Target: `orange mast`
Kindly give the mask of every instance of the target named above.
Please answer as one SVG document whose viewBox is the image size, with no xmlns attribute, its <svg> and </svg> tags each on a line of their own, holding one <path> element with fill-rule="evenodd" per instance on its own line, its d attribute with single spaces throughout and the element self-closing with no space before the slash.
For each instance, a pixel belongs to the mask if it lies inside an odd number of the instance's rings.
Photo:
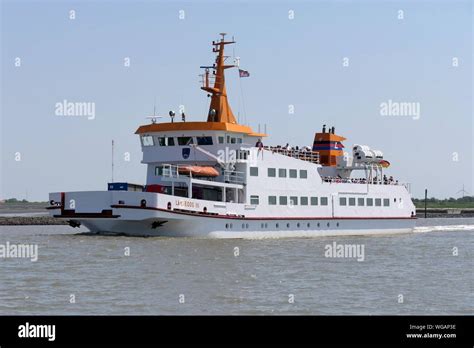
<svg viewBox="0 0 474 348">
<path fill-rule="evenodd" d="M 217 53 L 216 62 L 213 66 L 203 66 L 200 68 L 205 68 L 205 72 L 203 81 L 204 85 L 201 89 L 210 93 L 211 95 L 211 100 L 207 122 L 225 122 L 235 124 L 237 123 L 234 115 L 228 102 L 227 97 L 225 82 L 224 70 L 230 68 L 235 67 L 235 65 L 226 65 L 224 64 L 226 57 L 224 54 L 224 46 L 228 44 L 232 44 L 236 41 L 225 41 L 224 38 L 226 34 L 221 32 L 222 37 L 220 41 L 212 41 L 213 48 L 213 52 Z M 214 86 L 210 87 L 209 69 L 213 69 L 214 81 Z"/>
</svg>

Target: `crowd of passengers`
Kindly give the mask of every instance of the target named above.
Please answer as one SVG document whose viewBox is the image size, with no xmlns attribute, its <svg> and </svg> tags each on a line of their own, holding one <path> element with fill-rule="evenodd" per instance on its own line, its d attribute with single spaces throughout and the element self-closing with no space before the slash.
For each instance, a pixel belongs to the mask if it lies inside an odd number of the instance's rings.
<svg viewBox="0 0 474 348">
<path fill-rule="evenodd" d="M 349 183 L 368 184 L 366 183 L 373 184 L 395 185 L 399 184 L 398 180 L 394 180 L 393 176 L 387 177 L 385 174 L 382 181 L 381 181 L 374 179 L 368 180 L 365 178 L 352 178 L 330 177 L 322 177 L 322 178 L 324 182 L 335 183 Z"/>
<path fill-rule="evenodd" d="M 293 147 L 288 144 L 287 144 L 284 146 L 279 145 L 275 146 L 265 146 L 266 149 L 277 152 L 280 151 L 296 152 L 303 153 L 311 153 L 313 152 L 311 147 L 309 146 L 302 146 L 304 147 L 295 146 Z"/>
</svg>

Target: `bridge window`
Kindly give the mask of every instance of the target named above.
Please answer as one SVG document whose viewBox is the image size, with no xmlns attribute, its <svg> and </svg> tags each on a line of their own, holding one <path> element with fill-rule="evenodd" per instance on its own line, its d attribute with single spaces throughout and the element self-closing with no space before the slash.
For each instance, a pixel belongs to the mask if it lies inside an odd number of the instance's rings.
<svg viewBox="0 0 474 348">
<path fill-rule="evenodd" d="M 141 137 L 142 141 L 142 145 L 145 146 L 154 146 L 154 141 L 152 136 L 151 136 L 146 135 Z"/>
<path fill-rule="evenodd" d="M 300 197 L 300 204 L 303 205 L 307 206 L 308 204 L 308 197 Z"/>
<path fill-rule="evenodd" d="M 367 198 L 367 206 L 373 206 L 373 199 L 371 198 Z"/>
<path fill-rule="evenodd" d="M 383 206 L 387 206 L 386 207 L 390 206 L 390 199 L 386 198 L 388 199 L 383 199 Z"/>
<path fill-rule="evenodd" d="M 300 170 L 300 178 L 305 179 L 307 178 L 307 170 Z"/>
<path fill-rule="evenodd" d="M 280 196 L 279 199 L 279 204 L 282 205 L 287 205 L 287 197 L 285 196 Z"/>
<path fill-rule="evenodd" d="M 259 196 L 257 195 L 251 195 L 250 198 L 250 204 L 254 205 L 258 205 L 259 203 Z"/>
<path fill-rule="evenodd" d="M 279 177 L 287 177 L 287 170 L 285 169 L 280 168 L 278 171 L 279 173 Z"/>
<path fill-rule="evenodd" d="M 339 201 L 340 206 L 346 206 L 347 204 L 347 198 L 345 197 L 341 197 L 340 196 Z"/>
<path fill-rule="evenodd" d="M 276 177 L 276 169 L 274 168 L 268 168 L 267 173 L 269 178 L 270 177 Z"/>
<path fill-rule="evenodd" d="M 297 170 L 295 169 L 290 169 L 289 172 L 289 177 L 292 178 L 297 178 Z"/>
<path fill-rule="evenodd" d="M 382 204 L 381 199 L 380 198 L 376 198 L 375 201 L 375 206 L 381 206 Z"/>
<path fill-rule="evenodd" d="M 290 196 L 290 201 L 291 205 L 298 205 L 298 197 L 294 196 Z"/>
<path fill-rule="evenodd" d="M 158 142 L 159 146 L 173 146 L 175 145 L 174 138 L 172 137 L 158 137 Z"/>
<path fill-rule="evenodd" d="M 323 206 L 327 206 L 328 204 L 328 198 L 326 197 L 321 197 L 321 205 Z"/>
<path fill-rule="evenodd" d="M 318 197 L 311 197 L 311 205 L 316 205 L 317 207 L 318 203 Z"/>
<path fill-rule="evenodd" d="M 163 175 L 163 167 L 161 166 L 155 166 L 155 176 L 159 176 Z"/>
<path fill-rule="evenodd" d="M 349 198 L 349 206 L 354 206 L 356 205 L 356 201 L 354 197 L 350 197 L 352 198 Z"/>
<path fill-rule="evenodd" d="M 358 198 L 358 206 L 364 206 L 365 200 L 364 202 L 364 198 Z"/>
<path fill-rule="evenodd" d="M 258 167 L 250 167 L 250 176 L 258 176 Z"/>
<path fill-rule="evenodd" d="M 224 142 L 224 136 L 218 136 L 218 142 L 219 144 L 223 144 Z"/>
<path fill-rule="evenodd" d="M 193 139 L 194 138 L 185 136 L 186 137 L 178 137 L 178 145 L 183 146 L 185 146 L 193 144 Z"/>
<path fill-rule="evenodd" d="M 213 141 L 211 136 L 198 136 L 197 139 L 197 144 L 200 145 L 213 145 Z"/>
<path fill-rule="evenodd" d="M 268 196 L 268 204 L 271 205 L 276 205 L 277 203 L 277 197 L 275 196 Z"/>
</svg>

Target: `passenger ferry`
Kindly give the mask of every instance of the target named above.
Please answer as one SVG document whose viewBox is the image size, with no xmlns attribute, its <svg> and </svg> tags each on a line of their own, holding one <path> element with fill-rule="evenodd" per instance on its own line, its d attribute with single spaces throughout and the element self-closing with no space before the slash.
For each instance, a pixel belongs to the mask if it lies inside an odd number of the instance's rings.
<svg viewBox="0 0 474 348">
<path fill-rule="evenodd" d="M 200 122 L 188 122 L 183 112 L 180 120 L 174 120 L 175 113 L 170 112 L 171 122 L 158 122 L 153 116 L 150 123 L 139 127 L 135 132 L 140 138 L 143 155 L 142 163 L 147 165 L 146 185 L 111 182 L 107 191 L 60 192 L 50 193 L 49 213 L 56 218 L 65 220 L 73 227 L 84 226 L 94 233 L 118 234 L 142 236 L 168 236 L 224 238 L 257 238 L 392 234 L 412 232 L 415 224 L 415 208 L 411 200 L 409 185 L 400 183 L 383 173 L 390 164 L 384 157 L 383 153 L 366 145 L 353 145 L 351 155 L 344 151 L 344 137 L 336 134 L 335 127 L 324 127 L 314 134 L 314 140 L 302 148 L 286 146 L 265 146 L 267 134 L 256 132 L 248 126 L 238 123 L 228 102 L 224 71 L 236 65 L 226 65 L 224 51 L 226 45 L 236 42 L 222 38 L 211 43 L 217 58 L 212 66 L 204 66 L 202 90 L 208 93 L 210 104 L 207 120 Z"/>
</svg>

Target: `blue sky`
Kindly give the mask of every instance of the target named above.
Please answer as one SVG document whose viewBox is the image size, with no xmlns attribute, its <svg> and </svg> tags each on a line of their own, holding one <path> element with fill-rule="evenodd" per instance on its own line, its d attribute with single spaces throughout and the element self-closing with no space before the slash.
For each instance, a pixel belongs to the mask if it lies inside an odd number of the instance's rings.
<svg viewBox="0 0 474 348">
<path fill-rule="evenodd" d="M 237 70 L 227 70 L 227 86 L 233 111 L 254 128 L 266 124 L 270 138 L 264 141 L 268 144 L 308 145 L 324 123 L 336 127 L 336 131 L 347 138 L 345 145 L 366 144 L 383 152 L 392 165 L 387 174 L 411 183 L 414 196 L 421 197 L 426 187 L 432 197 L 454 197 L 464 184 L 467 191 L 473 193 L 472 22 L 472 3 L 467 1 L 174 1 L 2 1 L 1 46 L 1 196 L 45 200 L 49 191 L 103 190 L 110 179 L 110 142 L 116 141 L 115 180 L 144 183 L 145 173 L 138 137 L 133 133 L 152 111 L 156 99 L 158 113 L 165 115 L 183 103 L 189 120 L 205 120 L 209 101 L 199 84 L 200 66 L 214 62 L 210 44 L 222 31 L 234 36 L 237 43 L 227 54 L 241 57 L 241 68 L 250 71 L 251 77 L 238 80 Z M 64 100 L 76 102 L 95 102 L 96 118 L 55 116 L 55 104 Z M 420 103 L 420 118 L 380 115 L 380 104 L 389 100 Z M 124 57 L 130 57 L 130 67 L 124 67 Z M 69 18 L 69 10 L 77 12 L 74 21 Z M 343 57 L 349 58 L 349 66 L 343 67 Z M 289 104 L 294 106 L 295 114 L 289 114 Z M 21 58 L 21 66 L 15 66 L 16 57 Z M 130 153 L 130 161 L 123 160 L 126 152 Z M 289 19 L 289 10 L 294 10 L 294 19 Z M 184 10 L 185 18 L 179 19 L 180 10 Z M 455 56 L 459 66 L 451 65 Z M 21 161 L 14 160 L 19 152 Z M 400 9 L 404 18 L 398 19 Z"/>
</svg>

